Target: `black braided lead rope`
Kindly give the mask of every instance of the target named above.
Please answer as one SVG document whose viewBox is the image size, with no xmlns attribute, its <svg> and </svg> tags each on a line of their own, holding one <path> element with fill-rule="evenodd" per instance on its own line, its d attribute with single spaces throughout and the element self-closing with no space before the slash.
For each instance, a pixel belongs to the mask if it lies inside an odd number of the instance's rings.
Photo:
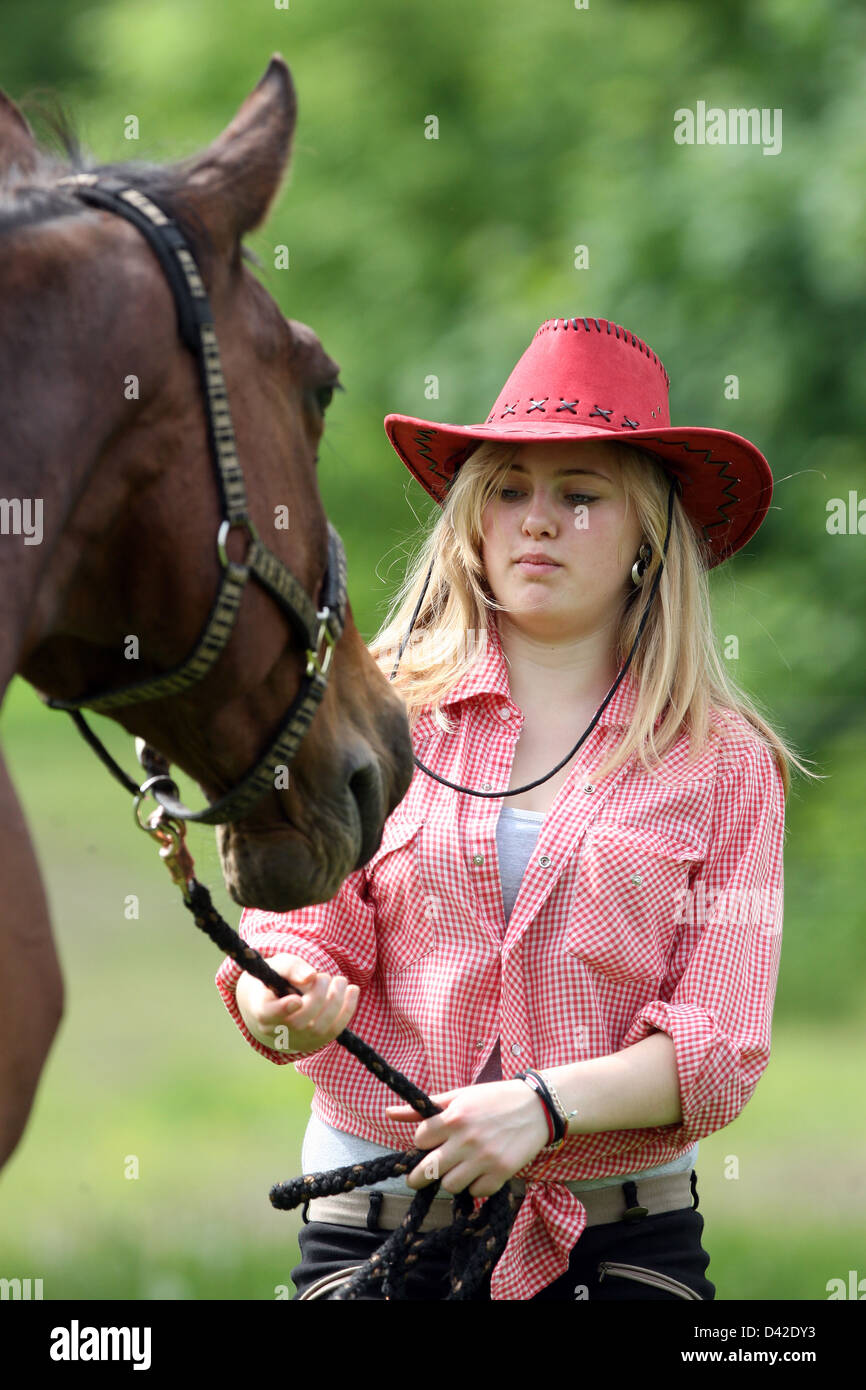
<svg viewBox="0 0 866 1390">
<path fill-rule="evenodd" d="M 467 1300 L 477 1296 L 504 1249 L 520 1202 L 508 1182 L 476 1210 L 468 1190 L 454 1195 L 452 1206 L 453 1220 L 449 1227 L 421 1233 L 420 1228 L 441 1183 L 435 1180 L 417 1192 L 402 1222 L 354 1276 L 334 1296 L 334 1300 L 355 1300 L 380 1282 L 386 1299 L 406 1299 L 406 1275 L 422 1256 L 450 1249 L 450 1300 Z M 275 1186 L 269 1195 L 273 1207 L 285 1210 L 307 1205 L 314 1197 L 327 1196 L 408 1173 L 426 1158 L 426 1152 L 416 1148 L 384 1155 L 367 1162 L 298 1178 Z M 241 938 L 214 907 L 209 891 L 194 878 L 189 878 L 183 898 L 198 927 L 238 965 L 270 988 L 279 997 L 303 993 L 277 973 L 258 951 Z M 442 1108 L 348 1028 L 335 1039 L 384 1084 L 425 1117 L 441 1113 Z"/>
<path fill-rule="evenodd" d="M 372 1255 L 366 1264 L 334 1294 L 334 1301 L 349 1300 L 361 1297 L 377 1280 L 381 1280 L 385 1297 L 392 1299 L 406 1299 L 405 1280 L 410 1267 L 419 1260 L 443 1249 L 451 1252 L 450 1275 L 451 1290 L 445 1301 L 470 1300 L 480 1295 L 507 1242 L 519 1203 L 508 1182 L 474 1211 L 472 1196 L 466 1190 L 454 1195 L 452 1223 L 449 1227 L 422 1233 L 418 1229 L 439 1183 L 419 1191 L 402 1223 Z"/>
<path fill-rule="evenodd" d="M 379 1281 L 387 1298 L 405 1299 L 405 1276 L 419 1258 L 450 1250 L 451 1299 L 475 1298 L 505 1247 L 519 1203 L 508 1183 L 475 1211 L 473 1199 L 466 1190 L 453 1196 L 451 1226 L 421 1233 L 420 1227 L 432 1204 L 439 1182 L 418 1190 L 400 1226 L 393 1231 L 362 1268 L 332 1296 L 335 1301 L 360 1298 Z M 273 1206 L 290 1210 L 319 1196 L 327 1196 L 409 1172 L 425 1158 L 425 1151 L 413 1149 L 326 1172 L 304 1176 L 274 1187 L 269 1195 Z"/>
</svg>

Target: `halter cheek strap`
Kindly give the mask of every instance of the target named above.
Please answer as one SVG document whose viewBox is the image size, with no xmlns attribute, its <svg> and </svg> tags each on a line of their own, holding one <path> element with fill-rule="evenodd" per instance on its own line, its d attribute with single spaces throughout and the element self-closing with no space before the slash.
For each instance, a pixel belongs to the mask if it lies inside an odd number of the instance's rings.
<svg viewBox="0 0 866 1390">
<path fill-rule="evenodd" d="M 150 776 L 145 787 L 173 818 L 215 825 L 241 818 L 274 786 L 274 770 L 293 761 L 326 689 L 332 653 L 344 630 L 347 598 L 345 552 L 338 533 L 328 521 L 328 563 L 323 581 L 322 606 L 318 609 L 285 563 L 262 543 L 248 514 L 246 491 L 236 443 L 210 303 L 194 257 L 178 225 L 146 195 L 114 176 L 81 173 L 57 181 L 85 202 L 120 215 L 141 230 L 158 259 L 174 296 L 181 339 L 196 358 L 204 399 L 207 433 L 223 514 L 215 543 L 223 574 L 213 606 L 191 654 L 172 670 L 128 685 L 71 699 L 42 697 L 50 708 L 68 711 L 88 743 L 124 788 L 137 796 L 141 789 L 125 774 L 79 713 L 84 708 L 103 713 L 180 694 L 199 682 L 212 669 L 231 639 L 247 579 L 254 578 L 275 600 L 299 636 L 307 656 L 306 670 L 297 694 L 271 744 L 231 791 L 196 814 L 181 802 L 164 757 L 142 744 L 138 755 Z M 230 560 L 226 548 L 228 533 L 236 527 L 244 527 L 250 540 L 244 562 Z"/>
</svg>

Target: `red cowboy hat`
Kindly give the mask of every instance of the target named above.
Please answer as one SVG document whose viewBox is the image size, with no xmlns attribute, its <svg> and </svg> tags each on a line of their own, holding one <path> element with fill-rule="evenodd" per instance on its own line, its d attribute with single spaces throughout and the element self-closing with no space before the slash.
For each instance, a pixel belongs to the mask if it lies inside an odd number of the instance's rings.
<svg viewBox="0 0 866 1390">
<path fill-rule="evenodd" d="M 649 450 L 681 484 L 681 503 L 707 546 L 707 568 L 715 567 L 745 545 L 760 527 L 769 509 L 773 487 L 772 473 L 764 456 L 747 439 L 725 430 L 670 426 L 668 376 L 659 358 L 645 343 L 620 326 L 601 318 L 551 319 L 542 324 L 512 372 L 485 423 L 465 426 L 442 424 L 390 413 L 383 423 L 394 449 L 422 486 L 440 505 L 460 465 L 484 439 L 518 444 L 544 439 L 617 440 Z"/>
</svg>

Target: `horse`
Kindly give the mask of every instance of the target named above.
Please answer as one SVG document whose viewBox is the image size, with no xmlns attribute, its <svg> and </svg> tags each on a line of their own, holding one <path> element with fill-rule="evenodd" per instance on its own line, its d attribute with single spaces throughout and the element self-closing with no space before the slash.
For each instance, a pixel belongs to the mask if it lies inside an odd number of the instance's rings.
<svg viewBox="0 0 866 1390">
<path fill-rule="evenodd" d="M 322 506 L 315 468 L 327 404 L 339 385 L 339 367 L 308 325 L 287 318 L 245 263 L 242 238 L 264 220 L 288 165 L 298 109 L 294 85 L 285 61 L 278 54 L 223 132 L 204 151 L 171 164 L 86 164 L 67 132 L 65 157 L 42 149 L 17 104 L 0 93 L 0 547 L 0 698 L 16 673 L 61 709 L 129 685 L 131 664 L 142 698 L 103 711 L 197 783 L 212 809 L 225 888 L 236 903 L 280 911 L 329 900 L 379 846 L 385 821 L 412 780 L 412 748 L 404 706 L 367 650 L 346 599 L 337 631 L 319 627 L 329 648 L 320 658 L 297 611 L 331 621 L 319 595 L 332 589 L 336 537 Z M 0 861 L 5 889 L 0 916 L 0 1167 L 13 1152 L 25 1127 L 41 1071 L 62 1014 L 63 988 L 38 865 L 14 788 L 0 756 Z M 237 445 L 238 476 L 249 488 L 248 510 L 227 514 L 212 468 L 211 417 L 165 269 L 139 225 L 82 195 L 102 183 L 130 189 L 127 200 L 177 228 L 192 255 L 188 275 L 208 304 Z M 218 810 L 244 779 L 310 679 L 318 679 L 317 702 L 291 762 L 239 813 Z M 230 633 L 201 677 L 176 690 L 167 678 L 193 651 L 228 573 L 242 580 Z"/>
</svg>

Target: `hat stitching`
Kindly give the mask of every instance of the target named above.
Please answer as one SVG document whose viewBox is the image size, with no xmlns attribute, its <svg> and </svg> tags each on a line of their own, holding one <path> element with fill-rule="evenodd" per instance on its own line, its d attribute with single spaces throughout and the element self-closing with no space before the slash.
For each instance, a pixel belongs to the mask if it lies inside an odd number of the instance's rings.
<svg viewBox="0 0 866 1390">
<path fill-rule="evenodd" d="M 417 430 L 415 437 L 415 441 L 419 454 L 429 466 L 431 472 L 445 483 L 449 482 L 450 476 L 440 470 L 437 461 L 430 450 L 430 441 L 436 437 L 437 430 Z"/>
<path fill-rule="evenodd" d="M 561 404 L 556 407 L 555 413 L 568 412 L 573 415 L 577 415 L 576 407 L 580 402 L 580 397 L 570 402 L 560 397 Z M 546 413 L 544 405 L 550 398 L 530 398 L 526 411 L 527 415 L 535 411 Z M 599 416 L 609 423 L 615 408 L 601 408 L 596 405 L 586 418 Z M 623 418 L 619 428 L 629 428 L 636 429 L 640 428 L 640 422 L 634 421 L 623 412 Z M 516 415 L 519 401 L 511 405 L 506 404 L 505 409 L 500 412 L 500 420 L 507 415 Z M 492 411 L 488 416 L 485 424 L 491 424 L 494 420 L 496 411 Z"/>
<path fill-rule="evenodd" d="M 604 320 L 609 335 L 612 326 L 618 340 L 622 334 L 622 341 L 636 347 L 655 363 L 663 374 L 666 384 L 670 387 L 670 379 L 661 361 L 649 346 L 633 334 L 616 324 Z M 576 332 L 582 323 L 586 332 L 591 332 L 590 323 L 594 323 L 598 332 L 602 332 L 600 320 L 586 318 L 580 319 L 572 317 L 571 322 Z M 558 330 L 560 319 L 552 319 L 542 324 L 536 332 L 535 337 L 544 331 Z M 562 319 L 563 328 L 567 328 L 568 320 Z"/>
<path fill-rule="evenodd" d="M 732 475 L 726 480 L 724 472 L 720 471 L 718 475 L 718 482 L 726 482 L 723 495 L 728 498 L 727 503 L 717 503 L 717 511 L 722 515 L 722 520 L 703 524 L 704 538 L 711 539 L 707 533 L 712 529 L 726 525 L 730 527 L 733 523 L 732 518 L 726 514 L 726 508 L 740 502 L 740 498 L 731 491 L 730 484 L 741 482 L 739 475 Z M 692 447 L 687 442 L 679 440 L 665 440 L 651 437 L 644 439 L 645 443 L 658 443 L 664 446 L 675 445 L 682 448 L 689 453 L 703 454 L 703 462 L 720 470 L 728 468 L 731 464 L 731 460 L 716 460 L 711 457 L 711 450 L 704 450 L 699 447 Z"/>
<path fill-rule="evenodd" d="M 427 487 L 427 481 L 420 471 L 416 468 L 413 461 L 399 445 L 395 444 L 398 454 L 422 487 Z M 429 466 L 430 472 L 441 479 L 446 488 L 451 479 L 451 475 L 440 472 L 435 461 L 428 453 L 424 457 Z M 424 446 L 416 433 L 415 442 L 419 448 L 420 454 Z M 432 437 L 434 431 L 425 431 L 428 437 Z"/>
</svg>

